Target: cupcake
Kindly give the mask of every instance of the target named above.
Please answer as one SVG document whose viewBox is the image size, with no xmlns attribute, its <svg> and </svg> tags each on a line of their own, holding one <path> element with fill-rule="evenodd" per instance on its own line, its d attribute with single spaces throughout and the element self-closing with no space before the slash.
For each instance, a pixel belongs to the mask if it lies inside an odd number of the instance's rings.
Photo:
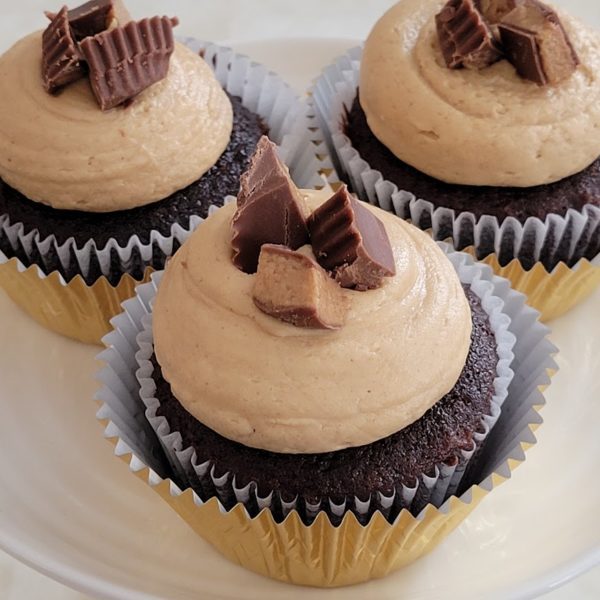
<svg viewBox="0 0 600 600">
<path fill-rule="evenodd" d="M 261 136 L 267 133 L 282 146 L 282 153 L 296 166 L 292 174 L 308 188 L 318 184 L 317 167 L 303 157 L 298 140 L 304 109 L 286 84 L 259 66 L 225 48 L 190 40 L 183 44 L 172 39 L 177 20 L 157 17 L 134 22 L 109 0 L 99 0 L 68 11 L 66 7 L 52 15 L 47 29 L 27 36 L 0 57 L 0 74 L 5 84 L 0 104 L 0 284 L 16 302 L 47 327 L 85 342 L 99 342 L 124 299 L 132 295 L 135 283 L 147 279 L 151 270 L 163 268 L 166 260 L 222 199 L 238 192 L 240 177 Z"/>
<path fill-rule="evenodd" d="M 362 198 L 398 214 L 423 229 L 432 229 L 435 239 L 451 238 L 456 249 L 468 249 L 479 259 L 490 263 L 499 274 L 506 275 L 548 319 L 555 317 L 589 294 L 600 280 L 600 137 L 595 133 L 600 125 L 600 33 L 536 0 L 495 1 L 451 0 L 402 0 L 378 21 L 362 49 L 353 50 L 324 72 L 314 89 L 314 106 L 342 179 Z"/>
<path fill-rule="evenodd" d="M 273 145 L 263 137 L 242 181 L 238 199 L 211 214 L 175 255 L 163 273 L 157 273 L 124 307 L 105 343 L 101 419 L 111 422 L 106 434 L 119 437 L 119 454 L 133 452 L 132 469 L 149 481 L 194 529 L 232 560 L 260 573 L 295 584 L 341 586 L 382 576 L 428 552 L 477 504 L 483 493 L 508 474 L 507 460 L 522 457 L 521 442 L 532 437 L 528 426 L 540 420 L 533 406 L 544 403 L 537 387 L 546 381 L 552 347 L 545 339 L 546 332 L 518 294 L 462 253 L 447 253 L 421 230 L 376 208 L 361 203 L 343 187 L 333 195 L 298 190 L 279 161 Z M 136 361 L 139 390 L 120 383 L 130 378 Z"/>
</svg>

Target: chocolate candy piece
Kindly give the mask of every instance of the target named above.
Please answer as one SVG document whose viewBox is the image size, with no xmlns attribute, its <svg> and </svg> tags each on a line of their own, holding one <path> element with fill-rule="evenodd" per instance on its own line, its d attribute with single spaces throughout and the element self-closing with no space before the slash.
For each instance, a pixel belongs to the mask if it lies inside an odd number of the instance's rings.
<svg viewBox="0 0 600 600">
<path fill-rule="evenodd" d="M 237 201 L 238 207 L 232 221 L 232 234 L 233 262 L 237 268 L 249 274 L 256 273 L 262 244 L 281 244 L 294 250 L 306 244 L 309 240 L 305 217 L 304 201 L 301 194 L 289 177 L 287 169 L 277 156 L 276 146 L 264 135 L 258 144 L 247 171 L 241 177 L 241 186 Z"/>
<path fill-rule="evenodd" d="M 396 272 L 394 257 L 387 233 L 383 224 L 375 215 L 350 194 L 345 184 L 326 202 L 308 217 L 308 225 L 313 249 L 318 262 L 325 268 L 333 272 L 336 279 L 342 287 L 355 289 L 361 291 L 381 287 L 384 277 L 394 276 Z"/>
<path fill-rule="evenodd" d="M 557 15 L 551 8 L 536 0 L 519 0 L 517 7 L 505 16 L 498 26 L 502 42 L 508 59 L 515 67 L 519 75 L 540 85 L 558 84 L 571 76 L 579 64 L 579 59 Z"/>
<path fill-rule="evenodd" d="M 502 54 L 490 28 L 475 7 L 473 0 L 450 0 L 436 16 L 436 22 L 438 37 L 443 55 L 448 67 L 454 69 L 463 67 L 471 69 L 481 69 L 489 66 L 498 60 Z"/>
<path fill-rule="evenodd" d="M 155 83 L 165 78 L 168 72 L 170 57 L 174 50 L 173 27 L 178 24 L 178 20 L 165 17 L 155 17 L 137 22 L 130 22 L 124 26 L 105 31 L 95 36 L 86 38 L 80 43 L 80 47 L 88 64 L 92 89 L 102 110 L 108 110 L 125 103 Z"/>
<path fill-rule="evenodd" d="M 81 41 L 86 37 L 95 35 L 106 30 L 115 18 L 115 9 L 113 0 L 92 0 L 76 8 L 68 11 L 67 16 L 74 36 L 77 41 Z M 55 13 L 45 12 L 46 16 L 51 20 L 55 17 Z"/>
<path fill-rule="evenodd" d="M 516 7 L 519 0 L 476 0 L 475 6 L 483 16 L 486 21 L 490 24 L 496 24 L 502 20 L 506 15 Z"/>
<path fill-rule="evenodd" d="M 344 324 L 347 307 L 346 300 L 339 285 L 310 257 L 281 245 L 266 244 L 262 246 L 253 291 L 253 299 L 255 304 L 262 312 L 298 327 L 325 329 L 340 329 Z"/>
<path fill-rule="evenodd" d="M 71 32 L 67 15 L 67 7 L 64 6 L 55 17 L 44 32 L 42 38 L 42 75 L 45 88 L 49 93 L 53 93 L 65 86 L 76 81 L 84 76 L 85 72 L 81 54 Z"/>
</svg>

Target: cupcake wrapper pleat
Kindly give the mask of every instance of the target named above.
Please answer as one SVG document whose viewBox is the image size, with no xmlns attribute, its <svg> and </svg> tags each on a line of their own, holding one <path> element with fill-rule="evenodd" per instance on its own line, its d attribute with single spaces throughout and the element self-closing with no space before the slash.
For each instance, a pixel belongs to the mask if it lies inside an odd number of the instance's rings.
<svg viewBox="0 0 600 600">
<path fill-rule="evenodd" d="M 96 343 L 109 331 L 108 320 L 117 313 L 121 302 L 130 297 L 134 286 L 119 284 L 124 273 L 137 282 L 147 279 L 147 269 L 156 270 L 164 268 L 165 262 L 189 237 L 203 219 L 193 215 L 185 225 L 174 224 L 168 236 L 151 231 L 149 243 L 144 243 L 134 234 L 124 246 L 112 239 L 100 249 L 92 239 L 79 248 L 73 238 L 60 245 L 53 235 L 42 240 L 37 230 L 27 232 L 23 223 L 11 223 L 7 215 L 0 215 L 0 274 L 0 282 L 12 298 L 40 322 L 58 332 L 84 341 Z M 206 61 L 214 70 L 219 81 L 230 94 L 240 96 L 248 109 L 260 115 L 269 126 L 271 138 L 278 144 L 280 153 L 297 185 L 311 189 L 323 188 L 327 183 L 320 170 L 330 168 L 330 163 L 318 157 L 319 147 L 323 145 L 319 130 L 309 130 L 306 105 L 281 78 L 244 56 L 236 54 L 231 49 L 187 38 L 184 43 L 194 51 L 203 54 Z M 56 272 L 60 286 L 47 283 L 55 302 L 51 305 L 39 306 L 29 298 L 35 293 L 39 303 L 44 296 L 44 278 L 56 257 L 61 265 L 61 273 Z M 79 277 L 88 283 L 106 280 L 106 285 L 114 288 L 109 304 L 105 303 L 105 295 L 95 293 L 95 285 L 77 286 L 77 296 L 73 296 L 73 288 L 69 283 Z M 26 271 L 30 264 L 39 267 L 40 282 L 32 278 L 16 283 L 14 273 Z M 87 316 L 79 310 L 70 320 L 66 311 L 76 306 L 78 301 L 82 306 L 93 304 L 97 307 Z M 51 324 L 40 316 L 42 312 L 63 314 Z M 17 269 L 6 265 L 17 260 Z"/>
<path fill-rule="evenodd" d="M 58 256 L 66 280 L 71 279 L 79 274 L 87 279 L 91 273 L 98 272 L 100 276 L 112 279 L 120 277 L 124 273 L 134 273 L 137 269 L 143 271 L 146 267 L 161 268 L 166 258 L 174 253 L 203 219 L 195 216 L 191 217 L 188 227 L 184 228 L 177 224 L 172 225 L 170 236 L 165 236 L 155 231 L 151 232 L 149 244 L 145 244 L 136 236 L 131 237 L 126 246 L 122 246 L 114 239 L 109 240 L 104 248 L 98 248 L 92 239 L 79 249 L 72 238 L 60 246 L 54 236 L 41 240 L 35 231 L 26 233 L 23 223 L 11 224 L 5 214 L 0 220 L 0 249 L 3 245 L 6 250 L 0 254 L 0 264 L 2 264 L 2 255 L 12 255 L 18 257 L 22 263 L 31 264 L 41 263 L 40 268 L 46 269 L 45 257 Z M 119 270 L 115 273 L 112 263 L 116 260 Z"/>
<path fill-rule="evenodd" d="M 600 268 L 600 208 L 590 205 L 585 206 L 581 212 L 570 208 L 564 217 L 551 213 L 544 221 L 531 217 L 523 224 L 513 217 L 508 217 L 500 224 L 495 216 L 483 216 L 478 219 L 472 212 L 457 213 L 453 210 L 435 206 L 426 199 L 418 198 L 408 190 L 401 190 L 393 183 L 384 179 L 380 172 L 373 169 L 360 155 L 344 132 L 346 117 L 356 96 L 359 84 L 362 48 L 354 48 L 325 69 L 313 87 L 311 101 L 313 122 L 322 131 L 334 165 L 338 171 L 351 185 L 360 198 L 411 221 L 423 230 L 431 229 L 435 240 L 452 239 L 456 249 L 461 250 L 471 247 L 475 257 L 480 260 L 493 255 L 500 266 L 505 266 L 516 258 L 525 272 L 541 264 L 549 276 L 558 268 L 568 267 L 574 270 L 589 262 Z M 559 310 L 546 306 L 547 294 L 534 305 L 545 315 L 556 316 L 570 307 Z M 520 287 L 524 293 L 530 290 Z"/>
<path fill-rule="evenodd" d="M 452 252 L 444 245 L 460 275 L 481 297 L 498 338 L 500 358 L 494 407 L 484 422 L 471 451 L 447 465 L 439 465 L 433 477 L 424 475 L 414 488 L 399 487 L 389 496 L 375 492 L 369 499 L 349 498 L 340 503 L 330 499 L 283 498 L 274 492 L 259 496 L 254 483 L 241 487 L 226 475 L 217 475 L 213 465 L 195 460 L 192 449 L 181 448 L 181 435 L 169 432 L 167 422 L 153 417 L 153 410 L 141 400 L 153 397 L 155 390 L 149 358 L 152 348 L 150 328 L 152 303 L 161 275 L 155 274 L 151 283 L 139 286 L 136 297 L 124 303 L 125 313 L 112 320 L 115 330 L 104 339 L 107 349 L 98 357 L 107 363 L 98 377 L 103 387 L 96 397 L 102 404 L 97 416 L 106 426 L 105 435 L 116 444 L 115 453 L 129 463 L 131 470 L 155 489 L 192 528 L 233 561 L 259 573 L 291 583 L 321 586 L 346 585 L 384 576 L 430 551 L 451 532 L 490 490 L 510 476 L 511 470 L 524 460 L 524 450 L 536 441 L 532 430 L 542 422 L 537 410 L 545 402 L 540 388 L 547 385 L 556 366 L 552 356 L 557 350 L 547 339 L 548 330 L 537 321 L 538 313 L 525 305 L 525 297 L 511 289 L 507 281 L 494 276 L 489 267 L 475 263 L 467 254 Z M 200 487 L 194 492 L 188 483 L 195 478 Z"/>
<path fill-rule="evenodd" d="M 110 328 L 110 319 L 121 310 L 121 302 L 135 294 L 134 289 L 140 282 L 128 274 L 123 275 L 114 286 L 104 276 L 89 287 L 79 275 L 68 282 L 56 271 L 47 276 L 36 265 L 26 268 L 16 259 L 12 259 L 0 264 L 0 288 L 4 289 L 9 297 L 39 323 L 48 329 L 85 343 L 97 344 Z M 142 274 L 142 281 L 149 281 L 153 269 L 149 268 Z"/>
<path fill-rule="evenodd" d="M 600 284 L 600 257 L 593 262 L 583 259 L 573 268 L 569 268 L 563 262 L 549 273 L 541 263 L 537 263 L 529 270 L 524 269 L 522 264 L 517 258 L 502 267 L 496 254 L 492 254 L 484 258 L 483 262 L 490 265 L 495 273 L 510 280 L 514 288 L 527 296 L 527 302 L 541 313 L 542 321 L 549 321 L 562 315 L 591 295 Z M 464 250 L 474 255 L 474 247 L 469 247 Z"/>
</svg>

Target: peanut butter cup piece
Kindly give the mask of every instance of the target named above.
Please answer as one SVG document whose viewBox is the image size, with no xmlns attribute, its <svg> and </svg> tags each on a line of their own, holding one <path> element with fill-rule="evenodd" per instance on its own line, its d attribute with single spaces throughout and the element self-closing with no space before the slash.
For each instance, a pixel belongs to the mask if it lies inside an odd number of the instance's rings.
<svg viewBox="0 0 600 600">
<path fill-rule="evenodd" d="M 232 221 L 232 236 L 233 262 L 237 268 L 249 274 L 256 273 L 261 247 L 265 244 L 280 244 L 294 250 L 308 243 L 309 238 L 305 217 L 304 201 L 301 194 L 290 178 L 288 171 L 277 155 L 276 146 L 264 135 L 259 142 L 248 169 L 241 177 L 241 186 L 237 201 L 237 210 Z"/>
<path fill-rule="evenodd" d="M 489 66 L 501 58 L 502 52 L 496 41 L 490 28 L 477 9 L 473 0 L 450 0 L 435 17 L 439 43 L 448 68 L 455 69 L 464 67 L 471 69 L 482 69 Z"/>
<path fill-rule="evenodd" d="M 82 60 L 82 55 L 73 36 L 68 19 L 66 6 L 64 6 L 55 16 L 44 32 L 42 38 L 42 75 L 45 88 L 49 93 L 54 93 L 63 87 L 84 77 L 85 69 Z"/>
<path fill-rule="evenodd" d="M 546 5 L 536 0 L 519 0 L 516 7 L 503 18 L 498 27 L 502 43 L 509 61 L 514 65 L 520 76 L 541 85 L 558 84 L 570 77 L 579 65 L 579 59 L 556 12 Z"/>
<path fill-rule="evenodd" d="M 178 20 L 165 17 L 155 17 L 137 22 L 130 22 L 124 26 L 105 31 L 92 37 L 87 37 L 79 45 L 89 68 L 90 84 L 102 111 L 109 110 L 127 102 L 149 87 L 165 78 L 168 72 L 170 58 L 174 50 L 173 27 L 178 24 Z"/>
<path fill-rule="evenodd" d="M 308 225 L 314 253 L 320 265 L 331 272 L 342 287 L 363 291 L 380 287 L 384 278 L 394 276 L 396 272 L 394 258 L 390 242 L 383 223 L 348 192 L 348 188 L 344 185 L 326 202 L 310 215 Z"/>
<path fill-rule="evenodd" d="M 89 36 L 93 36 L 105 31 L 116 17 L 115 12 L 114 0 L 92 0 L 80 6 L 67 12 L 68 20 L 74 37 L 78 42 Z M 46 12 L 46 16 L 51 20 L 55 17 L 55 13 Z"/>
<path fill-rule="evenodd" d="M 280 245 L 266 244 L 262 246 L 253 291 L 253 299 L 256 306 L 264 313 L 297 327 L 319 329 L 340 329 L 344 324 L 347 307 L 343 293 L 340 287 L 316 261 L 304 254 Z"/>
</svg>

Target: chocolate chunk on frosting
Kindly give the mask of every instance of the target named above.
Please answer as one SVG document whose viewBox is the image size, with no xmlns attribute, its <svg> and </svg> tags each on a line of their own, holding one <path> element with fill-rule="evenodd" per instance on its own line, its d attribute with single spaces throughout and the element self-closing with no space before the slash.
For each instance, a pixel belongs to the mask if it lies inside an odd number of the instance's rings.
<svg viewBox="0 0 600 600">
<path fill-rule="evenodd" d="M 241 177 L 241 187 L 237 200 L 238 207 L 232 221 L 232 235 L 233 263 L 241 270 L 249 274 L 256 273 L 261 247 L 265 244 L 280 244 L 295 250 L 308 242 L 308 231 L 306 225 L 304 203 L 302 196 L 292 181 L 286 168 L 277 156 L 276 146 L 264 135 L 259 142 L 248 169 Z"/>
<path fill-rule="evenodd" d="M 42 75 L 45 88 L 49 93 L 54 93 L 61 88 L 82 78 L 85 74 L 85 68 L 82 62 L 82 55 L 73 36 L 69 23 L 67 7 L 65 5 L 54 17 L 42 36 Z"/>
<path fill-rule="evenodd" d="M 115 11 L 114 0 L 92 0 L 74 9 L 69 10 L 67 14 L 69 23 L 74 37 L 78 42 L 87 37 L 96 35 L 108 29 L 110 25 L 115 18 Z M 51 20 L 55 17 L 55 13 L 46 12 L 46 16 Z"/>
<path fill-rule="evenodd" d="M 378 218 L 349 193 L 345 184 L 326 202 L 311 214 L 308 220 L 308 226 L 315 255 L 319 264 L 331 271 L 342 287 L 355 289 L 361 291 L 381 287 L 384 278 L 394 276 L 396 272 L 394 258 L 389 239 L 384 226 Z"/>
<path fill-rule="evenodd" d="M 501 58 L 502 53 L 489 26 L 482 17 L 475 5 L 473 0 L 449 0 L 435 18 L 439 42 L 447 66 L 452 69 L 460 68 L 481 69 L 489 66 Z"/>
<path fill-rule="evenodd" d="M 264 244 L 261 249 L 253 290 L 253 301 L 262 312 L 297 327 L 323 329 L 338 329 L 343 326 L 347 309 L 344 295 L 340 287 L 316 261 L 301 252 L 292 250 L 282 245 Z"/>
<path fill-rule="evenodd" d="M 557 84 L 569 78 L 577 68 L 579 59 L 555 11 L 546 5 L 536 0 L 518 0 L 516 8 L 509 12 L 498 25 L 500 36 L 508 59 L 515 67 L 519 75 L 540 85 Z"/>
<path fill-rule="evenodd" d="M 89 68 L 90 83 L 97 100 L 102 110 L 109 110 L 127 102 L 155 83 L 165 78 L 168 72 L 170 57 L 174 49 L 173 27 L 178 24 L 178 20 L 165 17 L 155 17 L 137 22 L 131 22 L 122 27 L 105 31 L 92 37 L 87 37 L 79 44 Z"/>
</svg>

